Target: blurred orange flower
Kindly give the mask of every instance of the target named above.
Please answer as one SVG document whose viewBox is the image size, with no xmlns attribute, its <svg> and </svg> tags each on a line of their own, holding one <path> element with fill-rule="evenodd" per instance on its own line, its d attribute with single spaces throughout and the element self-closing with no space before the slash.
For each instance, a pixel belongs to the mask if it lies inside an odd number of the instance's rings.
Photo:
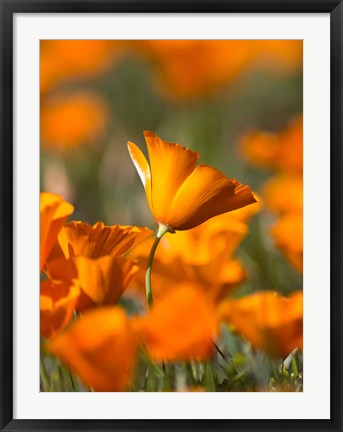
<svg viewBox="0 0 343 432">
<path fill-rule="evenodd" d="M 225 83 L 229 83 L 244 71 L 256 64 L 268 69 L 280 70 L 296 70 L 301 68 L 302 60 L 302 41 L 264 41 L 228 40 L 213 41 L 205 40 L 148 40 L 144 41 L 136 41 L 131 44 L 150 61 L 157 74 L 163 90 L 171 97 L 185 99 L 200 95 L 205 95 L 216 90 Z"/>
<path fill-rule="evenodd" d="M 96 259 L 107 255 L 112 256 L 122 256 L 128 252 L 138 244 L 152 234 L 152 231 L 147 228 L 143 228 L 134 226 L 124 226 L 120 225 L 106 226 L 101 222 L 97 222 L 93 226 L 81 221 L 73 221 L 63 226 L 61 230 L 56 243 L 51 253 L 49 262 L 63 257 L 68 259 L 77 256 L 81 256 Z"/>
<path fill-rule="evenodd" d="M 299 116 L 283 130 L 279 133 L 261 132 L 251 132 L 244 135 L 241 139 L 241 148 L 246 158 L 253 164 L 267 168 L 272 168 L 278 170 L 289 172 L 296 172 L 302 175 L 303 165 L 303 121 L 302 116 Z"/>
<path fill-rule="evenodd" d="M 177 232 L 171 235 L 162 238 L 154 259 L 154 269 L 152 273 L 152 283 L 155 297 L 160 297 L 180 283 L 186 281 L 202 290 L 213 301 L 218 302 L 227 295 L 241 282 L 245 279 L 245 272 L 240 262 L 233 257 L 238 246 L 248 231 L 247 225 L 238 219 L 248 220 L 248 215 L 244 208 L 236 211 L 217 216 L 190 230 Z M 132 287 L 138 287 L 143 291 L 145 287 L 145 270 L 147 266 L 149 252 L 152 245 L 153 239 L 149 239 L 135 248 L 131 255 L 136 258 L 139 270 L 135 275 L 132 282 Z M 260 202 L 250 205 L 250 216 L 260 208 Z"/>
<path fill-rule="evenodd" d="M 152 66 L 156 72 L 162 89 L 169 97 L 186 99 L 200 94 L 206 94 L 216 89 L 222 84 L 236 77 L 244 68 L 251 58 L 251 53 L 249 49 L 245 49 L 241 41 L 203 41 L 181 40 L 152 40 L 148 41 L 139 41 L 136 46 L 146 58 L 151 61 Z"/>
<path fill-rule="evenodd" d="M 235 300 L 229 300 L 222 303 L 218 311 L 219 317 L 232 327 L 234 330 L 251 342 L 253 346 L 262 350 L 272 356 L 284 358 L 295 348 L 303 348 L 303 293 L 300 291 L 294 293 L 287 298 L 280 296 L 277 292 L 266 291 L 257 293 Z"/>
<path fill-rule="evenodd" d="M 40 332 L 42 336 L 48 338 L 56 336 L 58 333 L 64 329 L 71 319 L 77 302 L 79 298 L 80 292 L 79 288 L 70 282 L 62 281 L 42 281 L 40 287 Z"/>
<path fill-rule="evenodd" d="M 70 204 L 63 200 L 63 198 L 58 195 L 50 193 L 42 192 L 40 195 L 40 272 L 46 262 L 60 230 L 68 218 L 74 211 L 74 207 Z"/>
<path fill-rule="evenodd" d="M 255 43 L 258 60 L 263 63 L 263 66 L 278 71 L 294 71 L 302 69 L 303 57 L 303 40 L 256 40 L 249 42 Z"/>
<path fill-rule="evenodd" d="M 278 134 L 273 134 L 261 132 L 257 132 L 245 135 L 242 140 L 242 149 L 249 161 L 257 165 L 276 170 L 279 174 L 266 182 L 262 189 L 262 193 L 266 206 L 282 216 L 272 229 L 272 233 L 275 243 L 285 254 L 288 259 L 298 270 L 302 272 L 303 252 L 303 237 L 302 233 L 303 227 L 302 215 L 303 203 L 303 121 L 302 116 L 298 116 L 290 125 Z"/>
<path fill-rule="evenodd" d="M 168 291 L 173 291 L 176 285 L 186 281 L 204 292 L 208 298 L 215 302 L 219 301 L 233 291 L 246 277 L 246 273 L 240 261 L 232 259 L 228 259 L 224 264 L 222 261 L 218 263 L 213 258 L 209 263 L 202 265 L 191 265 L 185 262 L 179 257 L 167 264 L 160 257 L 167 253 L 164 245 L 168 242 L 161 242 L 162 244 L 154 264 L 154 270 L 152 273 L 152 284 L 154 291 L 154 297 L 159 298 L 163 297 Z M 131 284 L 130 292 L 134 293 L 137 287 L 140 293 L 145 292 L 145 271 L 148 259 L 142 256 L 137 258 L 137 263 L 139 267 L 139 271 L 135 274 Z M 220 270 L 216 273 L 211 272 L 216 266 Z"/>
<path fill-rule="evenodd" d="M 58 356 L 65 362 L 89 385 L 96 391 L 107 392 L 125 391 L 129 388 L 133 375 L 136 351 L 136 338 L 133 330 L 123 310 L 116 307 L 105 307 L 90 311 L 81 316 L 69 329 L 48 342 L 47 347 L 53 354 Z"/>
<path fill-rule="evenodd" d="M 49 262 L 47 272 L 50 278 L 57 280 L 64 280 L 74 284 L 79 287 L 81 291 L 76 307 L 77 311 L 82 311 L 90 307 L 102 305 L 112 305 L 116 303 L 122 295 L 138 268 L 133 261 L 122 257 L 103 256 L 96 259 L 91 259 L 84 256 L 76 256 L 70 259 L 59 259 Z"/>
<path fill-rule="evenodd" d="M 40 84 L 42 93 L 48 91 L 54 86 L 64 80 L 73 78 L 82 79 L 91 77 L 106 70 L 118 57 L 121 53 L 120 47 L 122 41 L 98 40 L 40 40 Z"/>
<path fill-rule="evenodd" d="M 275 243 L 284 253 L 293 266 L 301 272 L 303 271 L 303 216 L 302 212 L 289 212 L 280 218 L 271 230 Z"/>
<path fill-rule="evenodd" d="M 262 194 L 264 198 L 266 206 L 277 213 L 282 214 L 295 211 L 302 212 L 303 206 L 303 182 L 302 177 L 297 174 L 289 173 L 282 173 L 272 178 L 265 183 L 262 190 Z"/>
<path fill-rule="evenodd" d="M 151 132 L 144 132 L 149 155 L 150 165 L 141 151 L 135 144 L 129 142 L 128 146 L 131 157 L 144 186 L 149 207 L 157 223 L 168 226 L 172 230 L 186 230 L 196 227 L 211 217 L 243 207 L 256 201 L 249 187 L 241 184 L 234 179 L 230 180 L 217 170 L 207 165 L 201 164 L 196 167 L 199 154 L 177 144 L 164 141 Z"/>
<path fill-rule="evenodd" d="M 174 235 L 162 238 L 168 245 L 168 249 L 169 255 L 180 256 L 187 264 L 202 265 L 206 264 L 214 259 L 214 255 L 220 255 L 224 252 L 224 260 L 231 256 L 237 248 L 239 244 L 246 235 L 248 231 L 247 223 L 249 218 L 259 210 L 260 204 L 261 203 L 257 202 L 244 208 L 232 212 L 226 213 L 213 217 L 202 224 L 190 230 L 178 232 Z"/>
<path fill-rule="evenodd" d="M 224 84 L 230 82 L 243 72 L 256 65 L 268 70 L 285 71 L 295 71 L 300 69 L 302 65 L 302 41 L 271 40 L 267 41 L 259 40 L 223 40 L 219 41 L 199 40 L 151 40 L 129 41 L 89 40 L 42 40 L 40 44 L 40 64 L 41 92 L 49 91 L 55 86 L 67 79 L 83 79 L 92 77 L 106 70 L 124 55 L 137 55 L 146 58 L 150 63 L 159 80 L 163 90 L 171 97 L 185 99 L 199 95 L 207 94 L 216 90 Z"/>
<path fill-rule="evenodd" d="M 160 361 L 204 360 L 212 356 L 213 348 L 213 341 L 217 335 L 217 320 L 214 309 L 203 293 L 190 285 L 184 284 L 179 284 L 175 289 L 156 301 L 146 317 L 141 319 L 140 322 L 136 322 L 136 328 L 142 340 L 146 345 L 149 354 L 153 360 Z"/>
<path fill-rule="evenodd" d="M 65 94 L 50 98 L 45 98 L 41 105 L 40 121 L 41 141 L 44 146 L 52 148 L 59 147 L 72 148 L 81 144 L 97 141 L 102 134 L 108 122 L 108 108 L 106 104 L 98 95 L 88 92 L 77 92 L 79 93 Z"/>
</svg>

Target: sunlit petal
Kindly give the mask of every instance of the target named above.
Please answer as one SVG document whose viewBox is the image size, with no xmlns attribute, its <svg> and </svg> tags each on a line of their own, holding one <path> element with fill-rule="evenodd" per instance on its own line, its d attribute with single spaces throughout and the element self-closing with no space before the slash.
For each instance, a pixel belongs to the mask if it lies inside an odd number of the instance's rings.
<svg viewBox="0 0 343 432">
<path fill-rule="evenodd" d="M 176 229 L 181 230 L 191 229 L 212 217 L 244 206 L 256 202 L 250 188 L 234 180 L 230 180 L 217 170 L 207 165 L 200 164 L 193 172 L 182 185 L 175 196 L 171 204 L 170 217 L 166 218 L 165 222 Z"/>
<path fill-rule="evenodd" d="M 183 183 L 193 171 L 198 160 L 199 154 L 177 144 L 164 141 L 158 137 L 152 132 L 144 132 L 149 155 L 152 184 L 152 203 L 154 211 L 154 216 L 157 221 L 163 221 L 169 213 L 170 205 L 172 198 Z"/>
<path fill-rule="evenodd" d="M 105 255 L 118 256 L 123 255 L 139 243 L 152 234 L 152 231 L 147 228 L 143 228 L 132 226 L 124 226 L 120 225 L 106 226 L 102 223 L 98 222 L 92 226 L 80 221 L 73 221 L 63 227 L 58 237 L 58 243 L 54 248 L 50 257 L 50 261 L 63 257 L 68 258 L 75 256 L 83 256 L 95 259 Z"/>
<path fill-rule="evenodd" d="M 119 299 L 125 290 L 138 269 L 132 260 L 121 257 L 116 257 L 106 256 L 95 259 L 91 259 L 83 256 L 76 256 L 68 260 L 64 258 L 52 261 L 48 267 L 49 276 L 55 279 L 65 280 L 70 281 L 80 287 L 81 295 L 76 307 L 79 311 L 95 305 L 108 305 L 115 304 Z"/>
<path fill-rule="evenodd" d="M 129 153 L 138 173 L 143 185 L 145 189 L 147 200 L 151 211 L 153 211 L 153 208 L 151 200 L 151 173 L 149 165 L 142 151 L 132 142 L 128 142 Z"/>
</svg>

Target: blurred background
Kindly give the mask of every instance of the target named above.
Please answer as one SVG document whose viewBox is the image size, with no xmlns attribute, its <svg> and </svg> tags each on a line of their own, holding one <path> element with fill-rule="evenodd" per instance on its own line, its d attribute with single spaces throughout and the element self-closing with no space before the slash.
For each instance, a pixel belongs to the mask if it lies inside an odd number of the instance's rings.
<svg viewBox="0 0 343 432">
<path fill-rule="evenodd" d="M 146 153 L 142 131 L 151 130 L 165 140 L 176 142 L 199 152 L 201 162 L 212 165 L 228 176 L 248 185 L 262 197 L 263 209 L 250 223 L 250 232 L 237 251 L 237 255 L 243 262 L 249 276 L 236 291 L 235 296 L 269 288 L 285 294 L 302 288 L 302 81 L 302 41 L 131 41 L 43 40 L 40 47 L 41 99 L 41 190 L 57 193 L 76 207 L 72 219 L 85 221 L 91 224 L 101 220 L 108 225 L 118 224 L 147 226 L 155 229 L 140 181 L 127 150 L 127 140 L 133 141 Z"/>
</svg>

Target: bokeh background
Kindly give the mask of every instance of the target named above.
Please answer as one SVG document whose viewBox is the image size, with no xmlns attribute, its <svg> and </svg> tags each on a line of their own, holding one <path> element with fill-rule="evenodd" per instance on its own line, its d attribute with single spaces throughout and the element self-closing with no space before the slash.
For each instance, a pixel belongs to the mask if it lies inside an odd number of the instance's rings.
<svg viewBox="0 0 343 432">
<path fill-rule="evenodd" d="M 41 190 L 57 193 L 76 207 L 71 219 L 93 223 L 101 221 L 108 225 L 120 224 L 156 227 L 147 205 L 143 188 L 127 150 L 127 141 L 134 141 L 146 154 L 143 131 L 149 129 L 165 140 L 176 142 L 200 153 L 200 161 L 218 169 L 226 175 L 250 186 L 261 197 L 262 209 L 249 223 L 249 233 L 237 249 L 236 256 L 243 264 L 247 277 L 231 295 L 237 297 L 263 290 L 272 290 L 287 295 L 302 288 L 302 114 L 303 100 L 302 41 L 101 41 L 42 40 L 40 48 L 40 72 Z"/>
<path fill-rule="evenodd" d="M 127 141 L 131 140 L 144 149 L 143 130 L 152 130 L 165 140 L 177 142 L 200 153 L 202 162 L 216 167 L 229 177 L 250 185 L 255 192 L 261 192 L 263 184 L 275 174 L 276 166 L 269 170 L 260 164 L 252 163 L 241 144 L 247 134 L 254 130 L 280 134 L 302 111 L 302 41 L 52 41 L 41 41 L 41 190 L 58 193 L 74 204 L 76 210 L 73 217 L 90 223 L 102 221 L 106 224 L 140 225 L 155 228 L 137 175 L 127 150 Z M 257 280 L 251 281 L 250 289 L 273 289 L 285 293 L 293 291 L 301 284 L 300 276 L 274 246 L 269 228 L 275 220 L 275 215 L 265 209 L 251 223 L 250 234 L 238 251 L 248 268 L 258 265 L 259 271 L 250 273 Z"/>
</svg>

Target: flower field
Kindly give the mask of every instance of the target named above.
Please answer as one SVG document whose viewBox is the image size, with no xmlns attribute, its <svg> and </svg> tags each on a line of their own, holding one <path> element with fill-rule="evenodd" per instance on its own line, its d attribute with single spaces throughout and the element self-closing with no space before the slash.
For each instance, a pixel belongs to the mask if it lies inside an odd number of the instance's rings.
<svg viewBox="0 0 343 432">
<path fill-rule="evenodd" d="M 40 129 L 41 151 L 40 238 L 40 333 L 41 337 L 40 390 L 46 392 L 303 392 L 303 188 L 302 41 L 202 41 L 198 40 L 142 41 L 42 40 L 40 48 Z"/>
</svg>

